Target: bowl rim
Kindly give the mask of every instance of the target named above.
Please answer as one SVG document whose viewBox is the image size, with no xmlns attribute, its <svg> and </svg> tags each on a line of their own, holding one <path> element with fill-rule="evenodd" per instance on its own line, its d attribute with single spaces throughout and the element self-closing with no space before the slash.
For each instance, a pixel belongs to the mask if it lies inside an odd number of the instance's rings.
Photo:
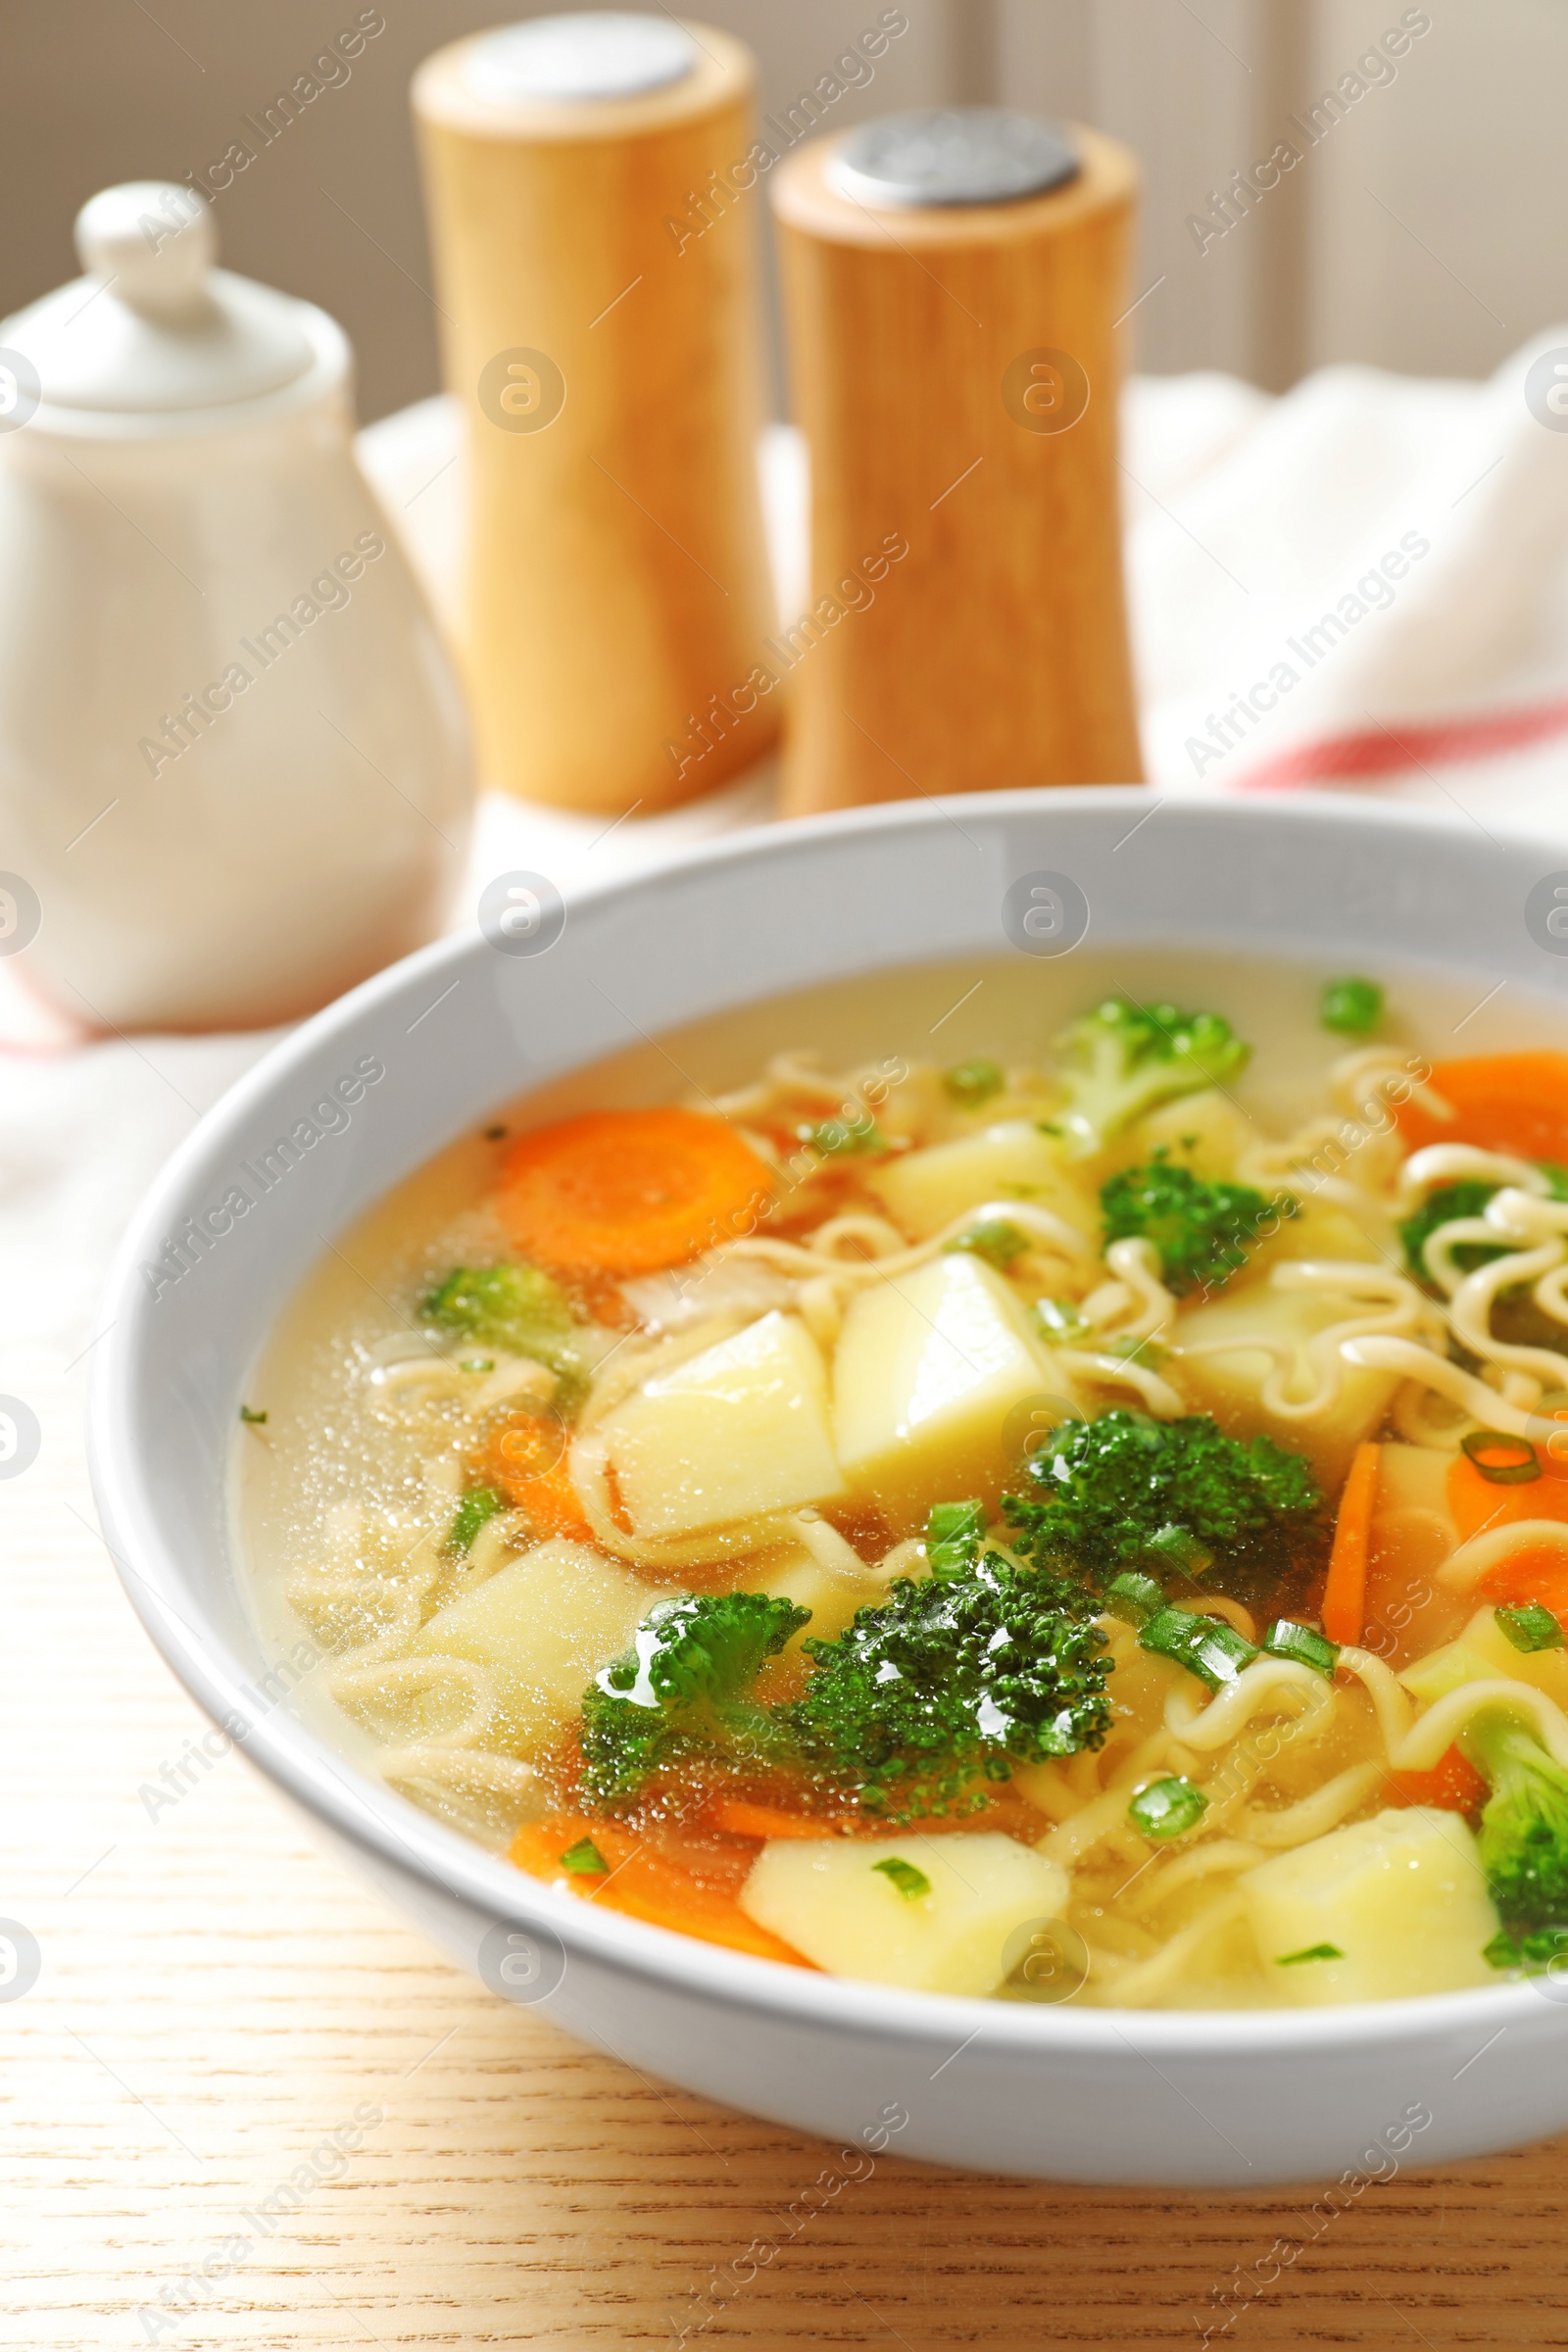
<svg viewBox="0 0 1568 2352">
<path fill-rule="evenodd" d="M 146 1295 L 136 1273 L 184 1200 L 188 1171 L 337 1031 L 486 952 L 473 926 L 436 940 L 373 975 L 280 1037 L 201 1117 L 143 1195 L 121 1240 L 104 1286 L 87 1410 L 87 1460 L 105 1543 L 131 1605 L 166 1663 L 218 1728 L 239 1716 L 249 1727 L 236 1744 L 282 1792 L 369 1858 L 519 1932 L 553 1938 L 564 1955 L 740 2012 L 868 2042 L 949 2051 L 944 2066 L 983 2034 L 987 2054 L 1090 2063 L 1123 2054 L 1197 2061 L 1348 2054 L 1541 2019 L 1542 1996 L 1529 1981 L 1321 2009 L 1145 2009 L 1022 2003 L 908 1989 L 797 1967 L 730 1950 L 596 1907 L 533 1879 L 367 1777 L 283 1705 L 256 1711 L 253 1691 L 210 1624 L 189 1625 L 161 1589 L 172 1566 L 155 1500 L 138 1478 L 125 1416 Z M 1192 795 L 1155 799 L 1147 786 L 1083 786 L 962 795 L 974 815 L 1120 808 L 1271 829 L 1296 823 L 1465 839 L 1459 818 L 1422 805 L 1355 802 L 1325 793 L 1282 792 L 1257 801 Z M 746 829 L 675 851 L 648 866 L 570 889 L 570 910 L 637 897 L 676 872 L 750 865 L 800 842 L 827 843 L 856 834 L 922 832 L 953 819 L 942 800 L 928 796 Z M 1553 864 L 1563 848 L 1519 829 L 1509 846 Z"/>
</svg>

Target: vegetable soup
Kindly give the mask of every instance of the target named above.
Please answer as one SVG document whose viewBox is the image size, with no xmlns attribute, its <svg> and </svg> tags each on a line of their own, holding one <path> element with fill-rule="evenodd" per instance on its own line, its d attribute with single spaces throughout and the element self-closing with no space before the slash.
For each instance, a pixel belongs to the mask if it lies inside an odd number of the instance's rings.
<svg viewBox="0 0 1568 2352">
<path fill-rule="evenodd" d="M 1550 1011 L 1436 985 L 1189 955 L 1081 953 L 1054 963 L 922 967 L 694 1025 L 497 1110 L 343 1235 L 288 1305 L 255 1372 L 236 1437 L 236 1497 L 253 1604 L 266 1637 L 311 1665 L 294 1699 L 360 1767 L 575 1898 L 779 1963 L 941 1993 L 1144 2007 L 1316 2006 L 1493 1984 L 1568 1952 L 1568 1065 Z"/>
</svg>

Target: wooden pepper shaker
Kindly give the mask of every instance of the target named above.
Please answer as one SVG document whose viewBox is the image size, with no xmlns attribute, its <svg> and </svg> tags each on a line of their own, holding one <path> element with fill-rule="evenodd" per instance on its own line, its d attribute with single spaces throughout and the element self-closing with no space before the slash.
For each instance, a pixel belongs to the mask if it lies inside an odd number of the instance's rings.
<svg viewBox="0 0 1568 2352">
<path fill-rule="evenodd" d="M 796 415 L 809 443 L 812 485 L 810 607 L 777 641 L 792 661 L 786 808 L 793 814 L 892 798 L 1015 786 L 1139 781 L 1142 775 L 1123 591 L 1117 467 L 1118 368 L 1112 329 L 1123 309 L 1137 169 L 1125 148 L 1088 129 L 1052 127 L 1004 110 L 973 108 L 892 117 L 800 147 L 775 173 Z"/>
<path fill-rule="evenodd" d="M 453 44 L 424 62 L 414 83 L 450 384 L 465 405 L 466 588 L 461 627 L 484 778 L 520 795 L 587 809 L 651 811 L 718 787 L 766 753 L 778 732 L 777 703 L 755 692 L 735 700 L 774 623 L 755 460 L 760 409 L 752 165 L 754 59 L 732 36 L 665 16 L 609 13 L 538 19 Z"/>
</svg>

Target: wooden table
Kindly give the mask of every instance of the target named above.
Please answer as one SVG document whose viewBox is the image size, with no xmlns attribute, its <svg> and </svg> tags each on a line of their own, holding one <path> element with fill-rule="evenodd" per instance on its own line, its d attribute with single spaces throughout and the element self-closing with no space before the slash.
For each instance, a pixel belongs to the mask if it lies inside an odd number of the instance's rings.
<svg viewBox="0 0 1568 2352">
<path fill-rule="evenodd" d="M 78 1384 L 40 1364 L 27 1392 L 45 1429 L 39 1461 L 0 1489 L 5 1540 L 0 1716 L 8 1805 L 0 1909 L 37 1936 L 42 1973 L 24 1997 L 0 2002 L 0 2230 L 6 2278 L 0 2342 L 31 2352 L 97 2352 L 151 2342 L 175 2347 L 563 2347 L 717 2343 L 934 2348 L 1175 2347 L 1298 2345 L 1568 2346 L 1560 2186 L 1568 2142 L 1373 2185 L 1312 2239 L 1311 2189 L 1240 2195 L 1060 2188 L 949 2173 L 887 2155 L 806 2222 L 783 2219 L 831 2158 L 814 2140 L 729 2113 L 580 2048 L 458 1974 L 319 1853 L 240 1758 L 185 1762 L 207 1728 L 132 1622 L 95 1529 L 80 1457 Z M 757 2239 L 777 2249 L 714 2315 L 709 2284 Z M 1220 2293 L 1238 2267 L 1272 2278 L 1226 2330 Z M 257 2208 L 293 2175 L 302 2197 Z M 1269 2251 L 1281 2237 L 1302 2245 L 1287 2265 Z"/>
</svg>

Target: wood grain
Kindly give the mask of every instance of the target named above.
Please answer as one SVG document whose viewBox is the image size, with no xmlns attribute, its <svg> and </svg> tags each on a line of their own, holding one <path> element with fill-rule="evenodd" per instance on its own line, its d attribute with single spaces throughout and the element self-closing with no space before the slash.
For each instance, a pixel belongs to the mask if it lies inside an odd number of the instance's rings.
<svg viewBox="0 0 1568 2352">
<path fill-rule="evenodd" d="M 774 624 L 754 455 L 760 415 L 755 171 L 732 186 L 754 141 L 752 55 L 734 38 L 702 24 L 698 67 L 684 80 L 645 97 L 609 103 L 505 104 L 475 100 L 463 78 L 469 41 L 437 52 L 416 76 L 415 97 L 440 303 L 446 381 L 465 408 L 466 576 L 459 629 L 485 781 L 529 798 L 604 811 L 654 810 L 718 788 L 763 756 L 778 734 L 778 699 L 737 698 Z M 513 429 L 496 409 L 495 363 L 515 352 L 543 353 L 561 373 L 564 404 L 541 429 Z"/>
<path fill-rule="evenodd" d="M 1004 787 L 1141 781 L 1142 771 L 1122 579 L 1117 459 L 1118 318 L 1127 306 L 1126 270 L 1137 172 L 1124 147 L 1075 128 L 1082 172 L 1059 190 L 1007 205 L 878 212 L 837 191 L 829 174 L 834 139 L 803 145 L 774 173 L 795 409 L 811 451 L 811 604 L 795 646 L 784 796 L 790 814 L 870 801 Z"/>
<path fill-rule="evenodd" d="M 1292 2236 L 1303 2249 L 1214 2342 L 1249 2347 L 1568 2345 L 1561 2143 L 1372 2186 L 1308 2243 L 1313 2188 L 1244 2195 L 1059 2188 L 954 2174 L 886 2156 L 801 2221 L 802 2192 L 834 2165 L 833 2150 L 631 2073 L 464 1980 L 309 1844 L 270 1791 L 233 1753 L 185 1766 L 177 1803 L 147 1799 L 207 1729 L 135 1626 L 93 1527 L 77 1432 L 81 1368 L 61 1376 L 62 1349 L 9 1371 L 44 1423 L 41 1458 L 0 1492 L 6 1603 L 0 1727 L 8 1803 L 0 1909 L 39 1938 L 43 1973 L 24 1998 L 0 2003 L 0 2343 L 23 2352 L 91 2352 L 152 2341 L 189 2351 L 371 2346 L 406 2352 L 491 2345 L 590 2349 L 716 2341 L 781 2352 L 813 2342 L 920 2352 L 1198 2347 L 1227 2278 Z M 381 2116 L 296 2207 L 257 2207 L 360 2108 Z"/>
</svg>

